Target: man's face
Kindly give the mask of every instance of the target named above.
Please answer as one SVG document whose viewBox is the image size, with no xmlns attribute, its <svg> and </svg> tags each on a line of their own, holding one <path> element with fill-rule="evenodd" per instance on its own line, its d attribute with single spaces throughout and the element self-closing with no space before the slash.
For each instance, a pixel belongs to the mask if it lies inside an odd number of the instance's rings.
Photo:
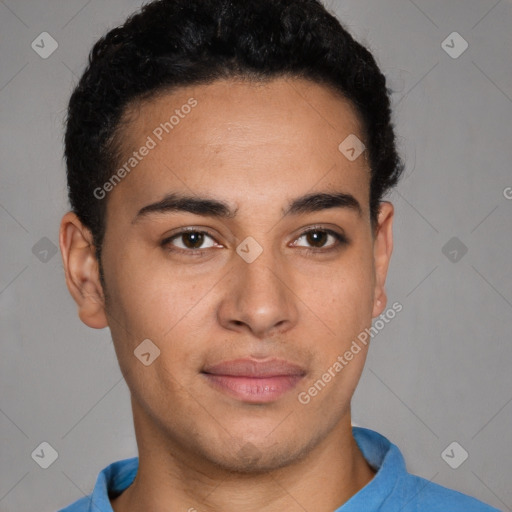
<svg viewBox="0 0 512 512">
<path fill-rule="evenodd" d="M 349 350 L 353 341 L 385 307 L 384 282 L 390 250 L 392 207 L 387 202 L 387 227 L 373 240 L 369 212 L 369 170 L 366 152 L 351 162 L 337 147 L 351 133 L 363 140 L 362 129 L 352 105 L 320 85 L 300 80 L 280 79 L 264 84 L 220 81 L 160 95 L 134 109 L 123 129 L 124 164 L 143 145 L 153 146 L 124 179 L 109 192 L 105 240 L 102 256 L 108 300 L 106 315 L 121 368 L 130 389 L 138 442 L 145 438 L 149 445 L 236 470 L 269 470 L 296 461 L 337 431 L 337 427 L 350 425 L 349 405 L 366 358 L 367 346 L 363 348 L 313 394 L 307 392 Z M 174 209 L 137 215 L 143 207 L 160 201 L 169 194 L 221 201 L 234 213 L 230 216 L 211 215 L 207 210 L 193 212 Z M 316 200 L 286 213 L 293 201 L 309 194 L 350 194 L 362 209 Z M 147 338 L 161 351 L 147 367 L 133 352 Z M 179 109 L 181 114 L 169 132 L 157 129 Z M 181 109 L 192 97 L 198 102 L 194 107 Z"/>
</svg>

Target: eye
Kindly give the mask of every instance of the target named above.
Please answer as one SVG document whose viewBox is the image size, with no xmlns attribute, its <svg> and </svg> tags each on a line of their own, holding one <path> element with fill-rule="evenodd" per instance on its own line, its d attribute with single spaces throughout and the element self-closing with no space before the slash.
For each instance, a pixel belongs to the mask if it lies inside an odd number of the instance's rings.
<svg viewBox="0 0 512 512">
<path fill-rule="evenodd" d="M 348 239 L 342 234 L 332 230 L 317 228 L 313 228 L 302 233 L 296 241 L 304 238 L 307 243 L 313 246 L 305 248 L 312 252 L 325 252 L 331 250 L 335 250 L 348 243 Z M 325 250 L 325 248 L 330 236 L 334 243 L 329 244 Z M 296 242 L 292 245 L 297 246 Z"/>
<path fill-rule="evenodd" d="M 170 251 L 174 252 L 200 256 L 207 253 L 204 250 L 219 246 L 213 236 L 206 231 L 195 228 L 187 228 L 165 239 L 161 242 L 161 246 L 166 248 Z M 344 245 L 348 244 L 348 239 L 342 234 L 329 229 L 319 228 L 314 228 L 306 230 L 294 241 L 293 246 L 300 247 L 304 247 L 307 252 L 326 252 L 339 249 Z M 310 247 L 297 244 L 300 239 L 305 239 L 306 243 L 310 245 Z M 327 245 L 329 238 L 334 242 Z"/>
<path fill-rule="evenodd" d="M 188 252 L 200 252 L 204 249 L 215 247 L 216 243 L 212 236 L 207 232 L 192 228 L 184 230 L 162 241 L 161 244 L 164 247 L 168 247 L 174 251 L 176 247 L 179 253 L 181 251 Z M 213 240 L 209 244 L 205 245 L 207 239 Z"/>
</svg>

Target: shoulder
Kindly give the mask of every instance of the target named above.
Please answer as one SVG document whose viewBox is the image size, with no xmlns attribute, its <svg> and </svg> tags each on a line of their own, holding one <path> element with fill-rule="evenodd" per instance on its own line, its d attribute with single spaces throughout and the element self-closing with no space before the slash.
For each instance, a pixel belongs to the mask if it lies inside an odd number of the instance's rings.
<svg viewBox="0 0 512 512">
<path fill-rule="evenodd" d="M 387 501 L 389 502 L 389 508 L 384 507 L 385 510 L 393 510 L 398 501 L 403 508 L 403 512 L 500 512 L 499 510 L 476 499 L 470 496 L 435 483 L 418 476 L 414 475 L 408 473 L 399 479 L 394 490 Z"/>
<path fill-rule="evenodd" d="M 360 493 L 361 503 L 375 503 L 380 512 L 435 512 L 500 512 L 500 511 L 466 494 L 448 488 L 408 472 L 403 456 L 398 447 L 380 433 L 360 427 L 353 427 L 354 436 L 366 459 L 370 465 L 379 470 L 371 483 Z"/>
</svg>

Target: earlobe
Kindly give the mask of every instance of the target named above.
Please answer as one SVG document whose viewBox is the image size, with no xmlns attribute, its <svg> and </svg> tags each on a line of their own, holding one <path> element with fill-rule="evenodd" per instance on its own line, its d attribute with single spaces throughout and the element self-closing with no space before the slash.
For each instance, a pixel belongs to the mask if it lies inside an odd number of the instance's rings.
<svg viewBox="0 0 512 512">
<path fill-rule="evenodd" d="M 67 286 L 78 307 L 79 317 L 85 324 L 92 328 L 101 329 L 108 326 L 104 308 L 104 293 L 99 277 L 98 263 L 95 256 L 95 249 L 90 231 L 84 226 L 73 212 L 68 212 L 62 218 L 59 235 L 59 242 Z"/>
<path fill-rule="evenodd" d="M 380 205 L 377 230 L 374 242 L 374 263 L 375 277 L 374 304 L 372 317 L 378 317 L 384 310 L 387 303 L 387 297 L 385 289 L 385 283 L 393 246 L 392 224 L 394 215 L 394 208 L 391 202 L 383 201 Z"/>
</svg>

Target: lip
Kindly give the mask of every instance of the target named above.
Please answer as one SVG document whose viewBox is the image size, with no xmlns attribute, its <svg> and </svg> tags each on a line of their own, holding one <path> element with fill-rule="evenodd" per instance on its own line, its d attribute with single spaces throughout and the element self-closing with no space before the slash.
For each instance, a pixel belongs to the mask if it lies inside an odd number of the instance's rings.
<svg viewBox="0 0 512 512">
<path fill-rule="evenodd" d="M 217 390 L 247 403 L 267 403 L 275 401 L 296 386 L 306 373 L 304 369 L 297 365 L 282 359 L 274 359 L 266 361 L 259 361 L 252 359 L 236 359 L 205 367 L 202 372 L 211 386 Z"/>
</svg>

